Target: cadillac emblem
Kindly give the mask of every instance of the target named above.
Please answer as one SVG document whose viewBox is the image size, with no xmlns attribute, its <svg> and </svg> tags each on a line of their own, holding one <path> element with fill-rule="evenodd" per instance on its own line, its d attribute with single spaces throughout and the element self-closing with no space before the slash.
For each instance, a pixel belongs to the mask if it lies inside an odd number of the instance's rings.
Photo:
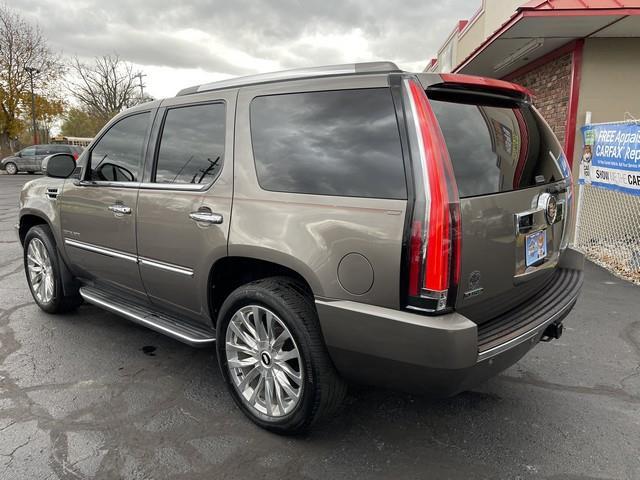
<svg viewBox="0 0 640 480">
<path fill-rule="evenodd" d="M 546 219 L 549 225 L 553 225 L 556 221 L 558 216 L 558 207 L 557 200 L 556 196 L 552 195 L 548 193 L 544 193 L 539 196 L 538 202 L 538 207 L 544 210 Z"/>
</svg>

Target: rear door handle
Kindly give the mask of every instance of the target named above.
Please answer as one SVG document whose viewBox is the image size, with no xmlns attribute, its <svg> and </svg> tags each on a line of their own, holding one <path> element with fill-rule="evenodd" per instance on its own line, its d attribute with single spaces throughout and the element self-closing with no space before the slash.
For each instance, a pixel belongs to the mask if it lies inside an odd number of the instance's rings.
<svg viewBox="0 0 640 480">
<path fill-rule="evenodd" d="M 223 216 L 220 214 L 204 211 L 197 211 L 189 213 L 189 217 L 193 220 L 199 223 L 214 224 L 223 224 Z"/>
<path fill-rule="evenodd" d="M 120 204 L 116 204 L 109 206 L 108 209 L 116 214 L 120 214 L 121 215 L 125 214 L 127 215 L 131 214 L 131 208 L 127 206 Z"/>
</svg>

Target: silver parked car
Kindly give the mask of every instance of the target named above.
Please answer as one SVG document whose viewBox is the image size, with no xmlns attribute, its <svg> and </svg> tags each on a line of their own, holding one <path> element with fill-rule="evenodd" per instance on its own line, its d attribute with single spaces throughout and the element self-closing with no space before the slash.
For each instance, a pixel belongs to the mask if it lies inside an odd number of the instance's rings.
<svg viewBox="0 0 640 480">
<path fill-rule="evenodd" d="M 539 341 L 560 337 L 562 322 L 575 303 L 581 287 L 583 257 L 568 246 L 568 224 L 573 210 L 573 186 L 567 161 L 558 142 L 522 87 L 507 82 L 456 75 L 402 73 L 393 63 L 383 62 L 318 68 L 240 78 L 184 89 L 175 97 L 138 106 L 119 114 L 99 133 L 76 164 L 69 155 L 52 155 L 43 162 L 47 177 L 27 184 L 21 195 L 19 234 L 29 286 L 39 307 L 52 314 L 75 308 L 84 300 L 194 346 L 215 344 L 223 376 L 236 403 L 256 424 L 279 433 L 299 432 L 334 412 L 344 397 L 347 380 L 435 395 L 452 395 L 469 388 L 515 363 Z"/>
<path fill-rule="evenodd" d="M 4 158 L 0 161 L 0 169 L 5 170 L 7 174 L 14 175 L 20 172 L 26 172 L 31 174 L 42 171 L 41 166 L 43 159 L 50 155 L 58 153 L 65 153 L 71 155 L 77 160 L 82 150 L 80 146 L 61 144 L 41 144 L 25 148 L 11 155 Z"/>
</svg>

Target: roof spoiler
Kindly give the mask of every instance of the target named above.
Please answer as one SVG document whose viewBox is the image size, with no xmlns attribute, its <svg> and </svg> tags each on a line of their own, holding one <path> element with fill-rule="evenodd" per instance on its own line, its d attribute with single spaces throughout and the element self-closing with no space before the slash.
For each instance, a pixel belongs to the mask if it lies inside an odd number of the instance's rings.
<svg viewBox="0 0 640 480">
<path fill-rule="evenodd" d="M 450 85 L 455 85 L 463 88 L 467 87 L 480 90 L 505 93 L 522 97 L 527 100 L 531 100 L 533 96 L 532 92 L 528 89 L 520 85 L 510 82 L 502 80 L 484 77 L 461 74 L 439 74 L 445 84 Z"/>
</svg>

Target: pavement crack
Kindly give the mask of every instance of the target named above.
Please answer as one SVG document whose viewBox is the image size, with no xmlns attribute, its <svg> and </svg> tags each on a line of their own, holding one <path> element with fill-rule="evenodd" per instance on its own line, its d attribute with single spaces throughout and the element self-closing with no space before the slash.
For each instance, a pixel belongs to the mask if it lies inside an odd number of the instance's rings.
<svg viewBox="0 0 640 480">
<path fill-rule="evenodd" d="M 8 454 L 0 454 L 0 456 L 7 457 L 9 457 L 9 460 L 5 466 L 5 472 L 8 470 L 12 463 L 13 462 L 15 453 L 20 449 L 24 447 L 29 444 L 32 438 L 33 437 L 29 436 L 26 441 L 21 444 L 17 446 Z"/>
<path fill-rule="evenodd" d="M 13 420 L 7 425 L 1 428 L 0 427 L 0 432 L 1 432 L 9 428 L 17 423 L 17 420 Z"/>
</svg>

